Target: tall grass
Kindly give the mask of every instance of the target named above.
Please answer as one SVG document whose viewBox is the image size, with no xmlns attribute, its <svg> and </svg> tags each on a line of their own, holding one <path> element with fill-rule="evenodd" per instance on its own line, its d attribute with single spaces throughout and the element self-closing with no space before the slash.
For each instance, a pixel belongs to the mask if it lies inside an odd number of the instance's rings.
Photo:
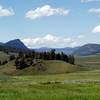
<svg viewBox="0 0 100 100">
<path fill-rule="evenodd" d="M 33 84 L 25 85 L 14 85 L 10 86 L 6 84 L 6 86 L 0 86 L 1 87 L 0 90 L 0 100 L 99 100 L 100 98 L 100 94 L 99 96 L 100 92 L 100 84 L 81 84 L 75 85 L 77 84 L 61 85 L 56 85 L 58 84 L 52 85 L 31 85 Z"/>
</svg>

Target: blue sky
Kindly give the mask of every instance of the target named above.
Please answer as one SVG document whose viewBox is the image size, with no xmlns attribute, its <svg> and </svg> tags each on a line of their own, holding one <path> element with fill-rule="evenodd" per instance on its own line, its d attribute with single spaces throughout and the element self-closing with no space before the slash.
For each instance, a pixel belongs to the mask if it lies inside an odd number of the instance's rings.
<svg viewBox="0 0 100 100">
<path fill-rule="evenodd" d="M 0 0 L 0 35 L 1 33 L 0 41 L 3 42 L 19 38 L 20 39 L 29 47 L 33 48 L 42 47 L 65 47 L 69 46 L 72 47 L 85 44 L 88 43 L 100 43 L 100 0 Z"/>
</svg>

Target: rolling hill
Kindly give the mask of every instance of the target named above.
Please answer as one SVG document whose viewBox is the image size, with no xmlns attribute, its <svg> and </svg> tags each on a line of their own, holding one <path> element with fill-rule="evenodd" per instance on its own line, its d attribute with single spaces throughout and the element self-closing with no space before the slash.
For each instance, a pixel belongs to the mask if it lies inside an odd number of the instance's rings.
<svg viewBox="0 0 100 100">
<path fill-rule="evenodd" d="M 26 68 L 22 70 L 20 70 L 16 69 L 16 67 L 14 63 L 14 61 L 11 61 L 4 65 L 1 65 L 0 68 L 0 73 L 3 73 L 9 75 L 38 75 L 43 74 L 41 75 L 50 74 L 59 74 L 64 73 L 75 72 L 79 70 L 80 68 L 80 67 L 76 65 L 72 65 L 62 61 L 52 60 L 47 61 L 43 60 L 41 62 Z"/>
<path fill-rule="evenodd" d="M 100 44 L 87 44 L 83 46 L 82 46 L 73 53 L 73 55 L 78 56 L 83 56 L 94 55 L 100 53 Z"/>
</svg>

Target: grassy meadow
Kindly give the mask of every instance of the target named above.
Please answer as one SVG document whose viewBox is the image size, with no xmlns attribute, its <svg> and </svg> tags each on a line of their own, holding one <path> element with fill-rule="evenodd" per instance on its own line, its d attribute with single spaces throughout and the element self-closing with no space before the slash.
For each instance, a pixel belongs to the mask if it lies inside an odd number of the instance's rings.
<svg viewBox="0 0 100 100">
<path fill-rule="evenodd" d="M 24 76 L 8 76 L 1 74 L 0 79 L 1 79 L 0 86 L 0 100 L 62 100 L 60 99 L 67 100 L 99 100 L 100 98 L 100 74 L 98 73 L 95 74 L 91 73 L 90 74 L 86 73 L 67 73 L 69 74 L 48 75 Z"/>
<path fill-rule="evenodd" d="M 89 71 L 100 70 L 100 54 L 96 55 L 88 56 L 77 57 L 75 58 L 76 60 L 75 62 L 77 66 L 78 64 L 82 69 L 83 67 L 83 70 Z"/>
<path fill-rule="evenodd" d="M 34 70 L 34 68 L 32 66 L 23 70 L 20 71 L 15 69 L 14 62 L 12 61 L 5 65 L 1 65 L 0 68 L 0 100 L 99 100 L 100 98 L 100 55 L 95 55 L 93 56 L 88 56 L 80 57 L 76 57 L 76 64 L 75 66 L 68 64 L 64 62 L 58 61 L 42 61 L 42 63 L 48 69 L 44 73 L 40 72 L 37 73 L 37 69 Z M 8 58 L 4 56 L 4 55 L 2 56 L 6 58 Z"/>
</svg>

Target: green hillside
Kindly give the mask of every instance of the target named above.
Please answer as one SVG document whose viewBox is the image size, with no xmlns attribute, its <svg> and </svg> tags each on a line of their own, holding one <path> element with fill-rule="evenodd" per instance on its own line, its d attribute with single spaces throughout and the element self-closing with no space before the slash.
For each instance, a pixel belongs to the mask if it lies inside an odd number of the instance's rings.
<svg viewBox="0 0 100 100">
<path fill-rule="evenodd" d="M 75 63 L 80 66 L 82 70 L 87 70 L 85 71 L 94 70 L 92 71 L 97 70 L 99 71 L 100 69 L 100 55 L 99 54 L 97 55 L 85 56 L 75 57 Z"/>
<path fill-rule="evenodd" d="M 0 52 L 0 61 L 8 60 L 9 56 L 9 55 L 3 52 Z"/>
<path fill-rule="evenodd" d="M 4 65 L 1 65 L 0 68 L 0 72 L 2 72 L 6 74 L 15 75 L 29 75 L 44 74 L 52 74 L 56 73 L 54 74 L 65 73 L 79 71 L 79 70 L 84 71 L 99 71 L 100 69 L 100 55 L 94 55 L 90 56 L 81 56 L 83 57 L 76 56 L 75 59 L 75 65 L 72 65 L 67 63 L 63 61 L 51 60 L 47 61 L 45 60 L 41 60 L 40 63 L 35 64 L 37 65 L 31 66 L 22 70 L 16 70 L 16 65 L 15 67 L 14 61 L 8 61 L 8 63 Z M 0 52 L 0 61 L 8 60 L 10 55 L 11 55 L 11 53 L 9 54 L 3 53 L 5 52 Z"/>
<path fill-rule="evenodd" d="M 0 60 L 1 62 L 6 61 L 10 60 L 9 59 L 10 55 L 15 55 L 16 56 L 18 54 L 14 53 L 8 53 L 8 54 L 0 51 Z"/>
<path fill-rule="evenodd" d="M 75 65 L 72 65 L 62 61 L 58 61 L 54 60 L 55 61 L 50 60 L 52 61 L 41 61 L 40 63 L 33 66 L 31 66 L 22 70 L 17 70 L 14 64 L 14 61 L 11 61 L 6 64 L 1 66 L 0 68 L 0 72 L 2 72 L 6 74 L 13 75 L 27 75 L 42 74 L 56 74 L 60 73 L 73 72 L 79 70 L 79 67 Z"/>
</svg>

